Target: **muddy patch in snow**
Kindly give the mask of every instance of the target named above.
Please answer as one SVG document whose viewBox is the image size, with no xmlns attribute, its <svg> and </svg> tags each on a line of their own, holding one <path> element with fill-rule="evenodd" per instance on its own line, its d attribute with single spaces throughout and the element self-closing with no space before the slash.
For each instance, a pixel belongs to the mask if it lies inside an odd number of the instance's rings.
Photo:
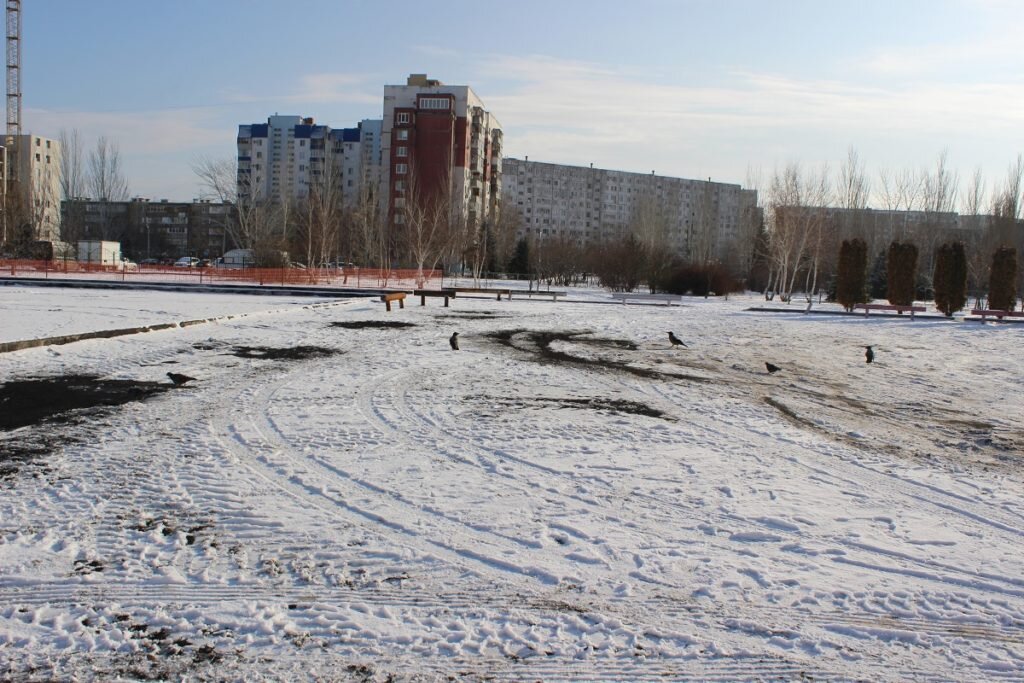
<svg viewBox="0 0 1024 683">
<path fill-rule="evenodd" d="M 339 350 L 325 347 L 306 345 L 279 348 L 260 346 L 234 346 L 231 353 L 239 358 L 272 360 L 302 360 L 325 357 L 341 353 Z"/>
<path fill-rule="evenodd" d="M 44 422 L 67 422 L 91 409 L 119 406 L 130 402 L 143 400 L 172 388 L 172 384 L 119 379 L 103 379 L 95 375 L 79 374 L 54 377 L 31 377 L 8 381 L 0 385 L 0 430 L 11 430 Z"/>
<path fill-rule="evenodd" d="M 435 315 L 434 317 L 440 319 L 486 320 L 505 318 L 510 318 L 513 316 L 506 314 L 497 314 L 493 312 L 485 311 L 477 313 L 462 313 L 440 314 Z"/>
<path fill-rule="evenodd" d="M 329 326 L 332 327 L 346 329 L 396 329 L 416 327 L 415 323 L 396 321 L 366 320 L 360 321 L 341 321 L 331 322 Z"/>
<path fill-rule="evenodd" d="M 619 357 L 611 358 L 611 354 L 640 351 L 638 345 L 630 340 L 595 337 L 591 331 L 534 331 L 522 329 L 495 331 L 484 336 L 503 346 L 531 354 L 535 360 L 542 362 L 568 364 L 621 372 L 649 379 L 671 379 L 705 383 L 713 380 L 709 377 L 666 371 L 635 365 Z M 641 356 L 638 361 L 645 360 Z"/>
<path fill-rule="evenodd" d="M 675 421 L 663 411 L 640 402 L 621 399 L 612 399 L 600 397 L 590 398 L 548 397 L 512 398 L 485 396 L 474 396 L 470 399 L 487 405 L 514 408 L 544 408 L 593 410 L 615 414 L 624 414 L 641 415 Z"/>
<path fill-rule="evenodd" d="M 55 427 L 78 424 L 105 411 L 131 402 L 144 400 L 174 388 L 173 384 L 120 379 L 106 379 L 86 374 L 73 374 L 56 377 L 29 377 L 8 381 L 0 385 L 0 479 L 11 478 L 25 464 L 36 460 L 67 444 L 74 442 L 76 438 Z M 45 425 L 45 430 L 20 430 L 37 425 Z"/>
</svg>

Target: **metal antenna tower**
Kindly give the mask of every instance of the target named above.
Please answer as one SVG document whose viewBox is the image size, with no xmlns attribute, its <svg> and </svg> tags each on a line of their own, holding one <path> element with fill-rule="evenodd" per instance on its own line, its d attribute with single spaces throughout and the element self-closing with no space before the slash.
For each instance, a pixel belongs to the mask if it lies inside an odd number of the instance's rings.
<svg viewBox="0 0 1024 683">
<path fill-rule="evenodd" d="M 22 95 L 20 82 L 21 60 L 21 29 L 22 25 L 21 0 L 7 0 L 6 5 L 7 35 L 7 137 L 17 136 L 21 134 Z"/>
</svg>

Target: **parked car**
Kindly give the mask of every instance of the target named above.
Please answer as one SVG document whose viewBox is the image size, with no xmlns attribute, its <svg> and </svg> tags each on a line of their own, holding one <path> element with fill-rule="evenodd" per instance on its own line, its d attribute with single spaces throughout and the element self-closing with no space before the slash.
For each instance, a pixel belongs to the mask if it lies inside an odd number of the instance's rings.
<svg viewBox="0 0 1024 683">
<path fill-rule="evenodd" d="M 175 267 L 182 267 L 189 268 L 198 267 L 200 260 L 195 257 L 189 257 L 185 256 L 178 259 L 174 264 Z"/>
<path fill-rule="evenodd" d="M 135 272 L 139 270 L 139 265 L 136 263 L 124 257 L 121 262 L 121 266 L 123 271 Z"/>
<path fill-rule="evenodd" d="M 139 263 L 142 265 L 160 265 L 160 260 L 156 258 L 146 258 Z"/>
</svg>

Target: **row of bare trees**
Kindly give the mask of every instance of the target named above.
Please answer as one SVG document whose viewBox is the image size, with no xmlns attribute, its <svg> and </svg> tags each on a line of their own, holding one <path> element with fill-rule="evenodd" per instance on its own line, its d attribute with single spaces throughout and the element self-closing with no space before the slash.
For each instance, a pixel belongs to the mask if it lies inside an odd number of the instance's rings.
<svg viewBox="0 0 1024 683">
<path fill-rule="evenodd" d="M 237 209 L 226 229 L 233 245 L 254 251 L 258 262 L 274 258 L 275 254 L 287 252 L 292 260 L 315 266 L 337 261 L 384 269 L 395 267 L 416 268 L 422 281 L 428 272 L 441 267 L 468 272 L 477 278 L 510 258 L 518 223 L 514 212 L 504 218 L 499 215 L 474 224 L 468 221 L 451 182 L 427 188 L 412 170 L 404 177 L 390 216 L 374 182 L 361 182 L 355 200 L 345 198 L 338 170 L 326 162 L 304 197 L 296 197 L 287 188 L 276 197 L 266 197 L 240 179 L 235 160 L 201 159 L 192 164 L 204 197 L 233 204 Z"/>
<path fill-rule="evenodd" d="M 825 280 L 836 274 L 839 243 L 845 239 L 862 239 L 870 256 L 881 254 L 892 241 L 911 241 L 921 246 L 922 270 L 929 273 L 934 269 L 934 255 L 939 245 L 950 240 L 963 240 L 968 255 L 969 287 L 974 291 L 985 287 L 990 267 L 989 255 L 1002 244 L 1024 250 L 1024 230 L 1021 219 L 1024 184 L 1024 157 L 1019 156 L 1010 168 L 1004 181 L 988 193 L 980 169 L 971 176 L 963 194 L 958 174 L 950 168 L 945 152 L 929 168 L 879 172 L 875 192 L 857 151 L 851 148 L 836 175 L 826 166 L 810 169 L 794 163 L 774 171 L 762 190 L 766 225 L 755 256 L 766 269 L 762 285 L 768 298 L 776 295 L 787 301 L 797 292 L 803 292 L 810 304 Z M 868 208 L 873 203 L 881 208 L 873 211 Z"/>
<path fill-rule="evenodd" d="M 86 154 L 81 136 L 77 129 L 63 129 L 59 132 L 58 141 L 61 151 L 60 166 L 60 188 L 62 199 L 70 200 L 88 197 L 98 201 L 100 234 L 87 236 L 96 239 L 118 239 L 107 202 L 127 201 L 130 195 L 129 185 L 123 169 L 119 146 L 115 141 L 104 136 L 98 137 L 95 147 Z M 61 233 L 64 241 L 72 242 L 85 238 L 84 204 L 80 202 L 67 203 L 68 210 L 63 217 Z"/>
</svg>

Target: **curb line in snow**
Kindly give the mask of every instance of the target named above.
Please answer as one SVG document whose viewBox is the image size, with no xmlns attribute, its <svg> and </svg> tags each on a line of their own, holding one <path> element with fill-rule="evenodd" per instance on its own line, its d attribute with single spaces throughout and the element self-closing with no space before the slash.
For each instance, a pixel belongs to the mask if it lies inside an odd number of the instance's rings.
<svg viewBox="0 0 1024 683">
<path fill-rule="evenodd" d="M 57 345 L 63 345 L 83 340 L 111 338 L 175 328 L 182 328 L 200 324 L 247 317 L 254 315 L 261 315 L 292 311 L 296 308 L 283 308 L 237 314 L 231 314 L 220 316 L 167 323 L 162 323 L 126 328 L 88 332 L 50 337 L 6 342 L 0 342 L 0 353 L 5 353 L 44 346 Z M 301 305 L 301 309 L 311 309 L 353 303 L 349 300 L 328 302 Z"/>
</svg>

